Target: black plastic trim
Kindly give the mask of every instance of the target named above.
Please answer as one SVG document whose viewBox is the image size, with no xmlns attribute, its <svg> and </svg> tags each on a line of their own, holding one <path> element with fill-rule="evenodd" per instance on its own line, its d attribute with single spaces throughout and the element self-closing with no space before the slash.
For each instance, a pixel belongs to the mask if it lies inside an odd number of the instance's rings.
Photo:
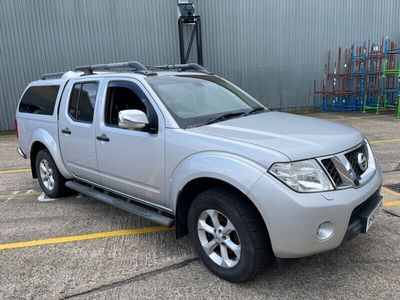
<svg viewBox="0 0 400 300">
<path fill-rule="evenodd" d="M 365 233 L 367 218 L 376 207 L 383 198 L 380 194 L 380 187 L 377 191 L 366 200 L 355 208 L 352 213 L 349 223 L 348 228 L 344 237 L 343 241 L 346 241 L 356 237 L 361 233 Z"/>
</svg>

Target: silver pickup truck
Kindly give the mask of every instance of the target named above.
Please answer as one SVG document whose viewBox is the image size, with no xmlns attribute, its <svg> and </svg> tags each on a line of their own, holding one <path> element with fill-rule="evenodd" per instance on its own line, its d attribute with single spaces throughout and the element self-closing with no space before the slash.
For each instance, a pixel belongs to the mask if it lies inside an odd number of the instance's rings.
<svg viewBox="0 0 400 300">
<path fill-rule="evenodd" d="M 231 282 L 243 282 L 259 274 L 270 260 L 294 259 L 337 248 L 343 241 L 368 231 L 383 204 L 380 192 L 382 173 L 368 142 L 360 132 L 349 126 L 303 116 L 270 111 L 248 94 L 231 83 L 195 64 L 146 67 L 137 62 L 122 63 L 83 66 L 62 74 L 47 74 L 41 80 L 30 83 L 21 97 L 16 116 L 19 141 L 18 151 L 23 158 L 30 158 L 33 178 L 37 178 L 42 189 L 50 197 L 60 197 L 68 190 L 74 190 L 99 200 L 166 226 L 175 226 L 178 238 L 189 233 L 200 258 L 213 273 Z"/>
</svg>

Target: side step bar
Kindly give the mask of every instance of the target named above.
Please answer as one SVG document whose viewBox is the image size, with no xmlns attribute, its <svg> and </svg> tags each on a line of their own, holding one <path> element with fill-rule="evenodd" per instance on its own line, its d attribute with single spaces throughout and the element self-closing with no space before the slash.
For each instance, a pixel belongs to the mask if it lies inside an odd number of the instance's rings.
<svg viewBox="0 0 400 300">
<path fill-rule="evenodd" d="M 174 218 L 163 215 L 151 209 L 140 206 L 120 199 L 109 195 L 80 183 L 73 181 L 67 181 L 65 184 L 67 187 L 90 197 L 108 204 L 125 211 L 139 216 L 164 226 L 170 227 L 174 227 Z"/>
</svg>

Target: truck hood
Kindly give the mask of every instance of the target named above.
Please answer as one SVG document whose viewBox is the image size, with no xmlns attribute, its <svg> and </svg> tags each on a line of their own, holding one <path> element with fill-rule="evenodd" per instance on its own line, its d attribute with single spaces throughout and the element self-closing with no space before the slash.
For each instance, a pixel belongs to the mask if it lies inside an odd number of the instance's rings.
<svg viewBox="0 0 400 300">
<path fill-rule="evenodd" d="M 220 137 L 253 144 L 259 146 L 265 147 L 285 154 L 290 160 L 297 160 L 324 156 L 340 152 L 348 149 L 360 143 L 364 138 L 360 132 L 352 127 L 339 123 L 308 117 L 286 113 L 274 112 L 268 112 L 236 118 L 217 123 L 189 129 L 188 130 L 198 133 Z"/>
</svg>

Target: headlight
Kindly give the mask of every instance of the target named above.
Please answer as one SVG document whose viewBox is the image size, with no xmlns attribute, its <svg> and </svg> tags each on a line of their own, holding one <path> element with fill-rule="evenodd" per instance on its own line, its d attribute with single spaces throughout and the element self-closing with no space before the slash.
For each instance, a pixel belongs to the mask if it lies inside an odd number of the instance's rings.
<svg viewBox="0 0 400 300">
<path fill-rule="evenodd" d="M 333 186 L 323 170 L 319 164 L 316 160 L 311 159 L 302 161 L 287 163 L 277 163 L 271 166 L 268 172 L 288 186 L 296 191 L 301 192 L 315 192 L 333 190 Z"/>
</svg>

